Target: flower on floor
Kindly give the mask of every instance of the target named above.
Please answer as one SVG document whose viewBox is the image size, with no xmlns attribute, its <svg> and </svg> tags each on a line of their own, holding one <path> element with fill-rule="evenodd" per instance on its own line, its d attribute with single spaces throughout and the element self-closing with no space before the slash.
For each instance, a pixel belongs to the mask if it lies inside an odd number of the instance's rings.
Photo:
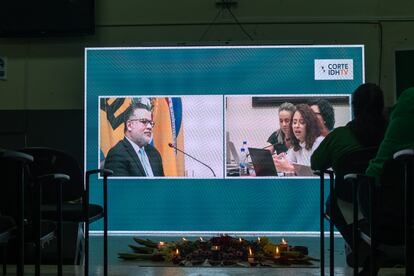
<svg viewBox="0 0 414 276">
<path fill-rule="evenodd" d="M 319 261 L 309 256 L 307 247 L 301 246 L 289 246 L 284 239 L 280 244 L 271 243 L 267 237 L 260 237 L 255 240 L 250 240 L 232 237 L 228 235 L 222 235 L 205 240 L 201 237 L 195 240 L 190 240 L 183 238 L 179 240 L 169 242 L 163 241 L 156 242 L 148 239 L 142 239 L 134 237 L 136 244 L 128 246 L 134 251 L 131 253 L 118 253 L 118 257 L 124 260 L 147 260 L 155 262 L 185 266 L 199 265 L 204 266 L 241 266 L 245 267 L 254 266 L 269 266 L 290 265 L 294 264 L 301 265 L 313 265 L 313 261 Z"/>
</svg>

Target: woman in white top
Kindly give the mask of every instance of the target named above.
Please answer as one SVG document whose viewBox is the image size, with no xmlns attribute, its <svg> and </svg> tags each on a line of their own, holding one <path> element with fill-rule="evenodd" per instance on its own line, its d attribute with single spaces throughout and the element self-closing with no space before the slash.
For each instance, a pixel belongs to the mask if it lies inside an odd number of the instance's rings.
<svg viewBox="0 0 414 276">
<path fill-rule="evenodd" d="M 324 138 L 321 134 L 317 117 L 309 106 L 305 104 L 299 104 L 297 106 L 291 122 L 291 129 L 293 134 L 292 141 L 293 147 L 288 150 L 286 154 L 280 154 L 274 157 L 275 164 L 279 172 L 294 172 L 294 167 L 292 163 L 303 165 L 310 166 L 310 158 L 315 149 L 317 148 Z"/>
</svg>

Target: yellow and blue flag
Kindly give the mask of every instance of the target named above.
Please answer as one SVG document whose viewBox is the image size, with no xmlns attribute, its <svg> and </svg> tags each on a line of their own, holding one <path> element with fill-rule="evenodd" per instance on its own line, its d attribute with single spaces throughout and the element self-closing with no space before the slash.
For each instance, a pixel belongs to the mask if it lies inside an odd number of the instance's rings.
<svg viewBox="0 0 414 276">
<path fill-rule="evenodd" d="M 153 145 L 160 153 L 162 157 L 164 173 L 167 176 L 184 176 L 185 166 L 183 154 L 168 146 L 170 142 L 176 147 L 184 151 L 184 135 L 182 115 L 182 100 L 178 97 L 166 97 L 164 98 L 155 98 L 153 102 L 153 119 L 156 123 L 153 130 Z"/>
</svg>

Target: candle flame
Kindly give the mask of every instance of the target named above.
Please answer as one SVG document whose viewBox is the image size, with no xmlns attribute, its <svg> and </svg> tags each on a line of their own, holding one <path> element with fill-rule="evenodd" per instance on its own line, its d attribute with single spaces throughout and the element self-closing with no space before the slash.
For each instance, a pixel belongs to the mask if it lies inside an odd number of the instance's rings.
<svg viewBox="0 0 414 276">
<path fill-rule="evenodd" d="M 184 236 L 182 239 L 183 241 L 187 241 L 187 240 Z"/>
<path fill-rule="evenodd" d="M 248 247 L 249 255 L 250 256 L 254 255 L 253 254 L 251 247 Z"/>
<path fill-rule="evenodd" d="M 179 249 L 177 248 L 175 252 L 176 255 L 179 255 Z"/>
<path fill-rule="evenodd" d="M 279 247 L 277 246 L 276 245 L 275 251 L 275 255 L 278 256 L 280 255 Z"/>
<path fill-rule="evenodd" d="M 239 238 L 239 242 L 241 243 L 242 242 L 242 238 Z"/>
<path fill-rule="evenodd" d="M 287 241 L 286 240 L 282 238 L 281 243 L 285 245 L 286 243 L 287 245 Z"/>
<path fill-rule="evenodd" d="M 200 237 L 200 241 L 204 241 L 202 237 Z"/>
<path fill-rule="evenodd" d="M 258 242 L 259 244 L 261 240 L 261 238 L 260 237 L 257 238 Z"/>
<path fill-rule="evenodd" d="M 165 242 L 161 241 L 159 242 L 159 246 L 164 246 L 165 244 Z"/>
</svg>

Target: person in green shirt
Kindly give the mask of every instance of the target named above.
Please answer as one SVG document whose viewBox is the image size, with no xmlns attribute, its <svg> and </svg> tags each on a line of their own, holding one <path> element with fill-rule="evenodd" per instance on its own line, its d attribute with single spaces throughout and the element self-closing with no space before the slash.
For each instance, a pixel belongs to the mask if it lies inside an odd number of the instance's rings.
<svg viewBox="0 0 414 276">
<path fill-rule="evenodd" d="M 388 127 L 384 136 L 384 140 L 380 144 L 376 157 L 370 161 L 369 165 L 366 171 L 367 175 L 374 177 L 378 180 L 382 170 L 385 161 L 392 158 L 394 153 L 400 150 L 408 148 L 414 148 L 414 87 L 406 89 L 400 96 L 397 102 L 394 106 L 391 113 Z"/>
<path fill-rule="evenodd" d="M 335 172 L 336 166 L 336 161 L 346 153 L 365 147 L 369 147 L 378 146 L 383 139 L 386 126 L 386 121 L 383 112 L 384 108 L 383 91 L 376 85 L 369 82 L 358 87 L 352 95 L 352 103 L 354 119 L 345 126 L 336 128 L 330 133 L 326 137 L 315 151 L 311 157 L 311 167 L 315 170 L 322 170 L 332 168 Z"/>
<path fill-rule="evenodd" d="M 383 91 L 376 85 L 371 83 L 367 83 L 359 86 L 352 95 L 352 103 L 354 119 L 345 126 L 339 127 L 330 132 L 315 151 L 311 157 L 311 168 L 314 170 L 324 170 L 330 168 L 337 172 L 337 162 L 343 155 L 353 151 L 367 147 L 378 147 L 383 138 L 386 127 L 386 121 L 383 112 L 384 108 Z M 348 245 L 352 245 L 352 229 L 353 225 L 352 216 L 352 203 L 345 201 L 341 195 L 337 190 L 337 199 L 334 206 L 330 206 L 330 202 L 329 197 L 326 203 L 326 208 L 328 213 L 332 214 L 331 210 L 333 210 L 333 215 L 331 218 L 335 225 L 342 235 Z M 349 254 L 347 258 L 351 259 Z M 350 185 L 349 189 L 353 189 Z"/>
</svg>

